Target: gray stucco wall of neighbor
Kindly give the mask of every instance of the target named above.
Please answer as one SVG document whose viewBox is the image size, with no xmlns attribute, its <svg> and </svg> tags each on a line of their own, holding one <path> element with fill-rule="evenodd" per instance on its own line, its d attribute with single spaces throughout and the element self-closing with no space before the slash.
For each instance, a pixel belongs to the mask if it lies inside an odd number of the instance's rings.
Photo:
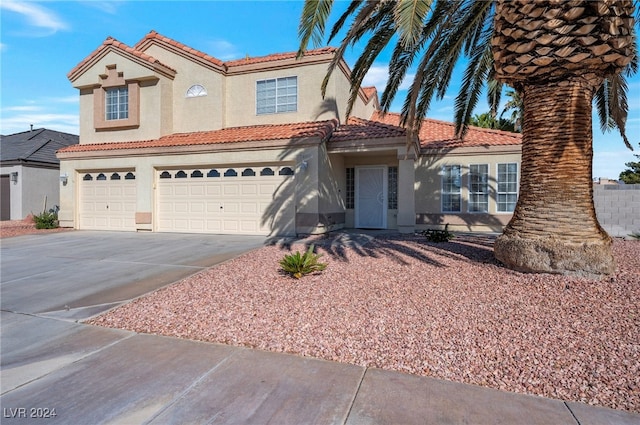
<svg viewBox="0 0 640 425">
<path fill-rule="evenodd" d="M 628 237 L 632 232 L 640 233 L 640 184 L 635 184 L 631 185 L 594 185 L 594 201 L 597 217 L 602 227 L 613 237 Z"/>
</svg>

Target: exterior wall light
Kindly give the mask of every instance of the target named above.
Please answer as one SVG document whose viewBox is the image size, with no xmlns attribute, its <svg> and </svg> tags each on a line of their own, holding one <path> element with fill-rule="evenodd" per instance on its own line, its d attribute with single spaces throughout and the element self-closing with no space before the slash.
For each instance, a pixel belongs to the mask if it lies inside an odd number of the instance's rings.
<svg viewBox="0 0 640 425">
<path fill-rule="evenodd" d="M 17 184 L 18 178 L 18 172 L 11 172 L 10 175 L 10 180 L 14 185 Z"/>
<path fill-rule="evenodd" d="M 60 181 L 62 184 L 62 185 L 66 186 L 68 181 L 68 177 L 67 173 L 64 173 L 59 176 Z"/>
</svg>

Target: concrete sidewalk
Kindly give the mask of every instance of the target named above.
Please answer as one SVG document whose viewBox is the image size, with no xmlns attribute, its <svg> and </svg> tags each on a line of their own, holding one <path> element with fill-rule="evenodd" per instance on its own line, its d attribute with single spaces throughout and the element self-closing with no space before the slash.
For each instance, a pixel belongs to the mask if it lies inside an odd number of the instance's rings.
<svg viewBox="0 0 640 425">
<path fill-rule="evenodd" d="M 620 411 L 501 391 L 405 374 L 277 353 L 109 329 L 50 318 L 2 311 L 2 353 L 0 377 L 2 389 L 2 423 L 95 424 L 427 424 L 639 424 L 640 416 Z M 25 334 L 25 328 L 38 330 Z"/>
</svg>

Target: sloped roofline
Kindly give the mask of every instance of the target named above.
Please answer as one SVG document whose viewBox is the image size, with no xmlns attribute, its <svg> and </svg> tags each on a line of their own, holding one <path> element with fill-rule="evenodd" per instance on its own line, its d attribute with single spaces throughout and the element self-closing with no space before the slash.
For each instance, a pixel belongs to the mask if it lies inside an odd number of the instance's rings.
<svg viewBox="0 0 640 425">
<path fill-rule="evenodd" d="M 66 75 L 71 82 L 74 82 L 98 61 L 110 52 L 113 52 L 129 59 L 147 68 L 171 78 L 175 77 L 176 70 L 162 63 L 153 57 L 141 51 L 131 47 L 109 36 L 105 40 L 101 45 L 78 64 Z"/>
<path fill-rule="evenodd" d="M 261 69 L 276 69 L 280 67 L 292 67 L 304 64 L 330 62 L 337 48 L 331 47 L 325 47 L 306 51 L 302 59 L 296 59 L 297 52 L 276 53 L 263 56 L 242 58 L 228 61 L 224 61 L 165 36 L 152 29 L 138 42 L 132 48 L 112 37 L 108 37 L 100 46 L 71 70 L 67 75 L 70 81 L 74 82 L 78 78 L 97 61 L 111 51 L 118 53 L 155 71 L 161 72 L 171 78 L 175 76 L 176 71 L 153 57 L 145 53 L 152 45 L 158 45 L 174 53 L 215 71 L 225 75 L 252 72 Z M 359 95 L 366 104 L 371 100 L 371 94 L 364 91 L 371 88 L 360 88 Z M 338 68 L 350 79 L 350 69 L 343 59 Z M 283 65 L 277 66 L 278 61 Z"/>
</svg>

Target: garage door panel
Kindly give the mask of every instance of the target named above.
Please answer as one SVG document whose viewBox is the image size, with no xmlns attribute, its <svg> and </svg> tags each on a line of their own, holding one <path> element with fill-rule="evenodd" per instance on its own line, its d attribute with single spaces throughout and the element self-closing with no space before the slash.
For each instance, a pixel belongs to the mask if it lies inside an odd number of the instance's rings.
<svg viewBox="0 0 640 425">
<path fill-rule="evenodd" d="M 260 176 L 259 172 L 263 167 L 235 167 L 236 175 L 227 167 L 220 167 L 217 174 L 201 168 L 204 177 L 193 178 L 191 174 L 194 170 L 186 169 L 181 170 L 189 177 L 182 179 L 157 179 L 157 206 L 158 216 L 157 231 L 222 233 L 233 234 L 271 234 L 273 220 L 264 220 L 263 213 L 273 209 L 274 198 L 280 202 L 293 192 L 292 176 L 279 176 L 276 171 L 273 176 Z M 282 212 L 282 207 L 275 208 L 278 212 L 278 218 L 275 222 L 278 233 L 294 233 L 293 221 L 294 213 L 293 204 L 288 203 L 288 209 Z M 243 170 L 251 168 L 256 172 L 256 176 L 242 176 Z M 168 172 L 172 177 L 176 175 L 176 170 Z M 158 170 L 158 176 L 167 170 Z M 273 170 L 278 170 L 278 166 L 271 166 Z M 278 190 L 280 198 L 273 194 Z M 281 216 L 287 218 L 282 221 Z"/>
<path fill-rule="evenodd" d="M 132 231 L 136 229 L 135 220 L 135 215 L 137 199 L 136 194 L 136 179 L 103 179 L 104 174 L 97 171 L 84 173 L 80 181 L 79 198 L 79 228 L 95 230 L 125 230 Z M 116 174 L 123 175 L 129 173 L 134 177 L 134 173 L 127 171 L 121 172 L 107 174 L 110 176 Z"/>
</svg>

